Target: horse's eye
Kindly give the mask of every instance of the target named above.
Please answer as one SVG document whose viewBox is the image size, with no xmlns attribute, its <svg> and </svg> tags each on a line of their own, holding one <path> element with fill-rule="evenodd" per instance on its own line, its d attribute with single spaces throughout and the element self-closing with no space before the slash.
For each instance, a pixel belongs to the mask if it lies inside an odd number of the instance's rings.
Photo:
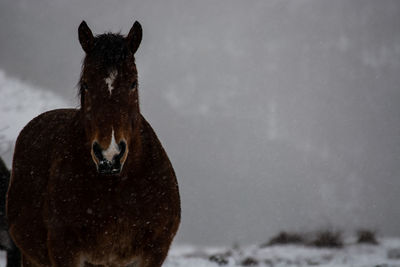
<svg viewBox="0 0 400 267">
<path fill-rule="evenodd" d="M 132 82 L 132 83 L 130 87 L 131 90 L 132 88 L 132 90 L 136 88 L 137 84 L 137 81 L 136 81 Z"/>
</svg>

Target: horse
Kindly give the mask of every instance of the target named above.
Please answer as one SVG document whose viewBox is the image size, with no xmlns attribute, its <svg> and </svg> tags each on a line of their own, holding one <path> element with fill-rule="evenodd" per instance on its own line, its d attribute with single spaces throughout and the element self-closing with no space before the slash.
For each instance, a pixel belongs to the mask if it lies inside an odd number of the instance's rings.
<svg viewBox="0 0 400 267">
<path fill-rule="evenodd" d="M 7 255 L 7 267 L 19 267 L 21 264 L 20 254 L 19 250 L 15 245 L 9 235 L 8 229 L 8 225 L 6 215 L 6 195 L 8 188 L 10 177 L 10 172 L 1 157 L 0 159 L 0 249 L 6 251 Z"/>
<path fill-rule="evenodd" d="M 142 40 L 142 28 L 139 22 L 134 23 L 127 36 L 110 33 L 95 35 L 83 20 L 78 29 L 79 42 L 85 54 L 80 79 L 78 84 L 81 104 L 79 108 L 51 110 L 36 117 L 25 126 L 18 136 L 13 157 L 12 173 L 7 198 L 7 214 L 12 238 L 21 251 L 23 267 L 51 267 L 105 266 L 110 267 L 160 267 L 164 261 L 180 223 L 180 199 L 178 185 L 173 167 L 155 132 L 140 112 L 138 94 L 138 76 L 135 60 L 135 54 Z"/>
</svg>

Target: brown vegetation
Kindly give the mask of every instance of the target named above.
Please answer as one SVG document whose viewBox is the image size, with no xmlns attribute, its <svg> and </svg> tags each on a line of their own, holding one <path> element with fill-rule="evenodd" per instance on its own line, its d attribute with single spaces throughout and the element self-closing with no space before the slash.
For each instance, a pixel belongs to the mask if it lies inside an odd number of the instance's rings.
<svg viewBox="0 0 400 267">
<path fill-rule="evenodd" d="M 265 247 L 275 245 L 297 244 L 301 244 L 305 242 L 304 237 L 300 234 L 292 232 L 288 232 L 282 231 L 277 236 L 273 237 L 266 243 L 262 245 L 261 246 L 261 247 Z"/>
<path fill-rule="evenodd" d="M 357 243 L 362 244 L 369 244 L 376 245 L 379 243 L 376 238 L 376 232 L 371 230 L 363 229 L 362 229 L 357 232 Z"/>
<path fill-rule="evenodd" d="M 244 259 L 241 263 L 242 266 L 257 266 L 259 264 L 258 260 L 255 260 L 257 259 L 250 257 L 248 257 Z"/>
<path fill-rule="evenodd" d="M 343 247 L 343 245 L 342 236 L 340 231 L 334 231 L 324 230 L 326 231 L 321 231 L 317 233 L 315 239 L 311 241 L 309 245 L 322 248 L 339 248 Z"/>
</svg>

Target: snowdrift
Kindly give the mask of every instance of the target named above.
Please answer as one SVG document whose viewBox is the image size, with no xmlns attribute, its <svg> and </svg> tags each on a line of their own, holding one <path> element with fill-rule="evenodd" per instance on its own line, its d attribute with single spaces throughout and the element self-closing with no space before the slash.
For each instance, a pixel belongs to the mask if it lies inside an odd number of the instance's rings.
<svg viewBox="0 0 400 267">
<path fill-rule="evenodd" d="M 229 249 L 219 248 L 198 248 L 187 246 L 181 246 L 173 247 L 166 261 L 163 266 L 168 267 L 209 267 L 224 266 L 228 267 L 235 266 L 335 266 L 353 266 L 357 267 L 378 266 L 400 266 L 400 239 L 382 239 L 379 245 L 371 245 L 350 243 L 341 248 L 319 248 L 297 245 L 282 245 L 270 246 L 262 248 L 258 246 L 251 246 L 240 248 Z"/>
</svg>

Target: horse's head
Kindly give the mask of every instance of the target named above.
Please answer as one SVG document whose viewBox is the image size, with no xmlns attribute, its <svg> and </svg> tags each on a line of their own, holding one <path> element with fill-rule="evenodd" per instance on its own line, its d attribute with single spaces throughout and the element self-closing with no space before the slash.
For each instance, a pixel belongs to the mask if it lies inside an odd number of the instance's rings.
<svg viewBox="0 0 400 267">
<path fill-rule="evenodd" d="M 138 128 L 140 117 L 138 97 L 138 91 L 137 72 L 134 55 L 142 39 L 142 29 L 139 23 L 135 22 L 127 36 L 107 33 L 94 37 L 84 20 L 79 27 L 79 41 L 86 54 L 84 61 L 80 80 L 81 110 L 85 127 L 86 136 L 90 145 L 90 153 L 99 173 L 104 174 L 119 174 L 128 156 L 130 146 L 139 130 Z"/>
</svg>

